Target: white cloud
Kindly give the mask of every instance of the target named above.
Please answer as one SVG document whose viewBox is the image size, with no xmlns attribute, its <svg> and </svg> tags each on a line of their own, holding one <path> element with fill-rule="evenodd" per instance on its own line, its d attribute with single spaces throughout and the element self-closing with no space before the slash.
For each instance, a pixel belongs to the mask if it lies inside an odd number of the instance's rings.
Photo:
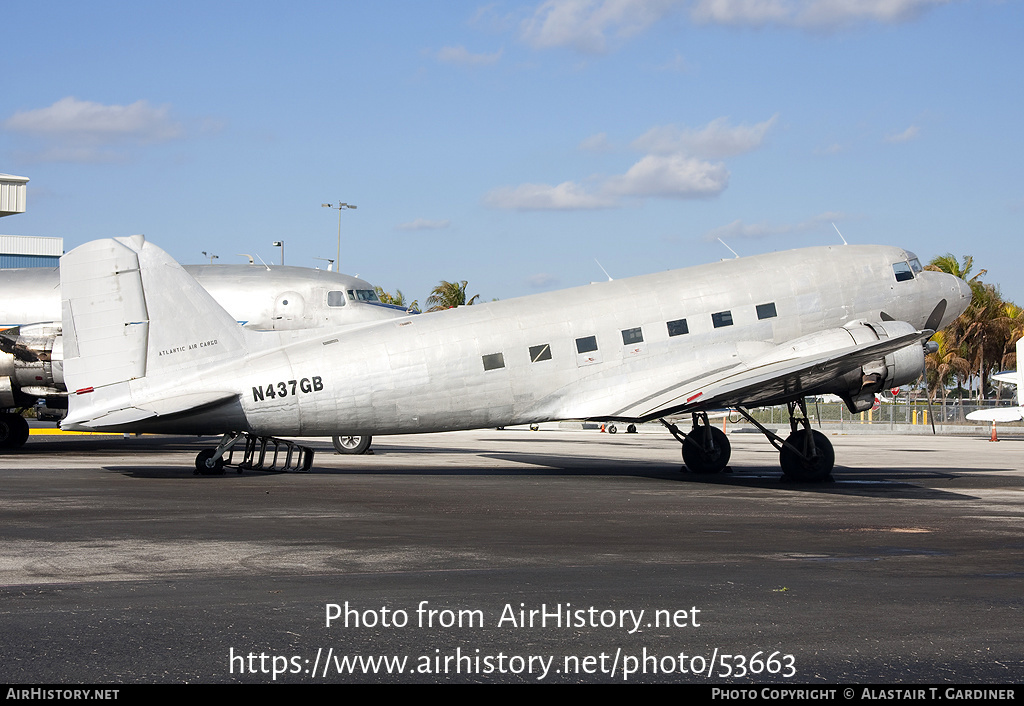
<svg viewBox="0 0 1024 706">
<path fill-rule="evenodd" d="M 3 124 L 5 128 L 12 131 L 44 136 L 69 137 L 80 140 L 85 139 L 98 142 L 108 142 L 119 139 L 129 138 L 145 142 L 164 141 L 182 136 L 182 126 L 170 119 L 168 106 L 153 107 L 144 99 L 126 106 L 118 105 L 108 105 L 66 97 L 45 108 L 17 112 Z"/>
<path fill-rule="evenodd" d="M 688 8 L 691 20 L 699 24 L 715 24 L 739 26 L 788 26 L 811 30 L 836 30 L 867 23 L 893 24 L 912 20 L 935 7 L 947 4 L 954 0 L 545 0 L 534 8 L 531 15 L 520 24 L 520 37 L 534 48 L 569 47 L 584 53 L 599 54 L 607 52 L 612 39 L 624 40 L 636 36 L 674 13 Z"/>
<path fill-rule="evenodd" d="M 431 230 L 444 229 L 450 227 L 450 220 L 431 220 L 420 218 L 413 221 L 401 224 L 395 227 L 401 230 L 408 230 L 412 231 L 419 230 Z"/>
<path fill-rule="evenodd" d="M 583 52 L 599 54 L 607 51 L 608 35 L 626 38 L 636 35 L 663 18 L 683 4 L 681 0 L 546 0 L 537 7 L 532 16 L 522 23 L 521 32 L 523 39 L 536 48 L 571 47 Z"/>
<path fill-rule="evenodd" d="M 556 285 L 560 281 L 557 277 L 548 273 L 538 273 L 527 278 L 527 284 L 532 288 L 542 289 L 551 287 Z"/>
<path fill-rule="evenodd" d="M 915 139 L 919 136 L 920 131 L 919 127 L 915 125 L 911 125 L 905 130 L 901 132 L 888 135 L 885 137 L 885 141 L 891 143 L 903 143 L 911 141 Z"/>
<path fill-rule="evenodd" d="M 585 139 L 578 145 L 578 149 L 589 152 L 608 152 L 613 148 L 608 138 L 607 133 L 602 132 L 591 136 Z"/>
<path fill-rule="evenodd" d="M 754 150 L 761 146 L 767 133 L 775 124 L 778 116 L 776 115 L 768 120 L 754 125 L 729 126 L 727 117 L 716 118 L 700 129 L 682 128 L 672 125 L 654 127 L 633 142 L 633 147 L 639 150 L 661 155 L 682 153 L 704 158 L 717 159 L 743 154 Z"/>
<path fill-rule="evenodd" d="M 868 22 L 891 24 L 912 20 L 933 7 L 948 4 L 952 0 L 696 0 L 691 9 L 691 18 L 698 22 L 731 25 L 745 25 L 760 26 L 773 24 L 811 29 L 837 29 Z"/>
<path fill-rule="evenodd" d="M 726 165 L 716 159 L 744 154 L 760 147 L 768 131 L 776 123 L 777 115 L 768 120 L 754 125 L 729 126 L 727 118 L 719 118 L 698 129 L 669 126 L 653 128 L 632 142 L 632 147 L 645 154 L 623 174 L 591 178 L 589 187 L 574 181 L 567 181 L 555 186 L 533 183 L 495 189 L 485 196 L 484 204 L 496 208 L 523 210 L 576 210 L 621 207 L 625 198 L 641 198 L 698 199 L 716 197 L 729 185 L 730 173 Z M 607 134 L 599 133 L 584 140 L 580 145 L 581 149 L 597 151 L 608 146 Z"/>
<path fill-rule="evenodd" d="M 438 60 L 445 63 L 468 66 L 478 66 L 494 64 L 501 58 L 503 52 L 502 48 L 493 54 L 475 53 L 471 53 L 463 46 L 454 46 L 444 47 L 439 50 L 436 55 Z"/>
<path fill-rule="evenodd" d="M 629 169 L 625 175 L 614 177 L 607 182 L 606 187 L 613 194 L 642 197 L 661 197 L 681 199 L 714 197 L 718 195 L 727 187 L 730 174 L 724 164 L 708 162 L 678 154 L 669 156 L 647 155 Z"/>
<path fill-rule="evenodd" d="M 613 197 L 589 193 L 585 188 L 574 182 L 568 181 L 555 186 L 544 184 L 524 184 L 517 187 L 501 187 L 490 192 L 484 198 L 485 205 L 496 208 L 519 210 L 576 210 L 609 208 L 617 205 Z"/>
<path fill-rule="evenodd" d="M 44 142 L 44 147 L 34 153 L 24 153 L 23 158 L 27 161 L 104 163 L 128 161 L 126 146 L 162 142 L 181 137 L 184 132 L 181 124 L 170 118 L 170 106 L 153 107 L 144 99 L 128 105 L 108 105 L 66 97 L 45 108 L 17 112 L 2 124 L 6 130 L 23 134 Z"/>
<path fill-rule="evenodd" d="M 739 220 L 711 230 L 704 234 L 703 239 L 707 241 L 713 241 L 719 238 L 726 242 L 741 240 L 761 239 L 771 237 L 786 235 L 795 235 L 823 228 L 829 228 L 833 222 L 844 219 L 846 215 L 836 212 L 826 212 L 805 221 L 791 224 L 773 224 L 763 223 L 747 224 Z"/>
</svg>

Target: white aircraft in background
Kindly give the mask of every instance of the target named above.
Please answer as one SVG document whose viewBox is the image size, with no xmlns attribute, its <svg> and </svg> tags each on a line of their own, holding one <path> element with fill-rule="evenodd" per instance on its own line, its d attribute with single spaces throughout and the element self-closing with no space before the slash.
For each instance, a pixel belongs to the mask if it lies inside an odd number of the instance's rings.
<svg viewBox="0 0 1024 706">
<path fill-rule="evenodd" d="M 197 473 L 219 473 L 226 464 L 241 469 L 283 465 L 286 470 L 309 469 L 313 451 L 277 436 L 332 436 L 339 428 L 364 436 L 496 427 L 568 419 L 639 422 L 690 413 L 694 427 L 687 435 L 666 423 L 681 444 L 685 464 L 698 473 L 725 469 L 731 452 L 727 435 L 707 422 L 707 410 L 733 406 L 777 446 L 784 475 L 812 482 L 830 477 L 835 455 L 828 437 L 810 428 L 803 397 L 833 392 L 855 412 L 872 406 L 877 391 L 916 380 L 924 369 L 924 341 L 966 309 L 972 293 L 965 282 L 948 274 L 923 271 L 913 253 L 885 246 L 818 247 L 751 257 L 341 329 L 256 332 L 242 329 L 174 259 L 140 236 L 90 242 L 63 256 L 60 268 L 64 327 L 64 377 L 71 394 L 63 429 L 222 435 L 220 443 L 196 456 Z M 749 415 L 748 406 L 789 403 L 791 434 L 783 440 Z M 245 439 L 244 458 L 236 465 L 233 446 Z"/>
<path fill-rule="evenodd" d="M 972 421 L 985 421 L 994 423 L 1018 421 L 1024 419 L 1024 406 L 1002 406 L 974 411 L 966 415 L 966 419 Z M 1016 345 L 1018 367 L 1017 371 L 1009 371 L 997 373 L 991 376 L 992 380 L 1003 383 L 1014 385 L 1017 389 L 1018 397 L 1024 390 L 1024 368 L 1021 363 L 1024 359 L 1024 339 L 1020 339 Z"/>
<path fill-rule="evenodd" d="M 409 315 L 405 308 L 380 303 L 370 282 L 340 273 L 289 266 L 243 265 L 201 265 L 184 267 L 242 327 L 261 330 L 287 330 L 358 325 Z M 0 448 L 18 448 L 28 438 L 28 425 L 16 410 L 34 406 L 40 398 L 47 402 L 41 411 L 59 417 L 67 405 L 63 373 L 63 345 L 61 318 L 60 277 L 58 268 L 0 269 Z M 369 446 L 369 440 L 341 434 L 334 442 L 341 453 L 359 452 Z"/>
</svg>

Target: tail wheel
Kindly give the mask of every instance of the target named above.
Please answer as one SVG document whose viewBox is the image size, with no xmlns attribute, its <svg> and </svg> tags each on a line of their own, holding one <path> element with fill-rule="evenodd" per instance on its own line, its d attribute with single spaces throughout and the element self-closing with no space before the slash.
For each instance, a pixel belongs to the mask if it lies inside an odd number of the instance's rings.
<svg viewBox="0 0 1024 706">
<path fill-rule="evenodd" d="M 824 434 L 815 430 L 800 429 L 786 439 L 787 444 L 803 451 L 804 455 L 799 454 L 787 445 L 783 445 L 780 451 L 780 462 L 784 475 L 789 479 L 802 482 L 820 482 L 828 479 L 834 467 L 835 453 L 832 444 Z M 808 438 L 808 433 L 814 446 L 813 459 Z"/>
<path fill-rule="evenodd" d="M 371 445 L 372 440 L 372 436 L 344 435 L 339 435 L 332 438 L 333 445 L 338 454 L 365 454 Z"/>
<path fill-rule="evenodd" d="M 726 434 L 716 427 L 704 426 L 697 426 L 687 435 L 682 447 L 682 454 L 685 465 L 692 473 L 718 473 L 724 470 L 728 464 L 731 454 L 731 445 Z"/>
<path fill-rule="evenodd" d="M 196 473 L 200 475 L 222 475 L 224 472 L 224 462 L 223 457 L 214 459 L 215 449 L 203 449 L 197 456 L 195 461 Z"/>
</svg>

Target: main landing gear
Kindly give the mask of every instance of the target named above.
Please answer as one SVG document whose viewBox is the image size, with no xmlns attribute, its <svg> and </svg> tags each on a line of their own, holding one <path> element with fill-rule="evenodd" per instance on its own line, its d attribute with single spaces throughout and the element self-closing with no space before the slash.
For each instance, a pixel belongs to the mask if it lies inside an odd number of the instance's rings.
<svg viewBox="0 0 1024 706">
<path fill-rule="evenodd" d="M 0 413 L 0 449 L 13 449 L 18 448 L 25 444 L 29 436 L 29 427 L 27 422 L 21 415 L 14 413 Z"/>
<path fill-rule="evenodd" d="M 313 460 L 313 450 L 290 441 L 273 437 L 255 436 L 245 432 L 231 432 L 225 433 L 216 449 L 205 449 L 196 456 L 194 475 L 222 475 L 227 467 L 234 466 L 239 474 L 246 470 L 262 470 L 282 472 L 309 471 Z M 245 439 L 243 458 L 237 465 L 233 458 L 235 444 Z"/>
<path fill-rule="evenodd" d="M 822 482 L 830 479 L 835 461 L 834 449 L 828 438 L 821 432 L 811 429 L 804 398 L 788 403 L 791 433 L 785 440 L 764 427 L 742 406 L 737 406 L 737 411 L 760 430 L 780 452 L 780 462 L 785 480 L 804 482 Z"/>
<path fill-rule="evenodd" d="M 834 449 L 828 438 L 821 432 L 811 429 L 804 398 L 788 403 L 791 432 L 787 439 L 783 439 L 765 427 L 752 416 L 746 408 L 738 406 L 737 411 L 752 424 L 757 427 L 780 452 L 780 462 L 784 480 L 802 482 L 819 482 L 829 480 L 835 463 Z M 682 456 L 687 469 L 694 473 L 717 473 L 726 470 L 730 458 L 731 450 L 729 439 L 723 431 L 710 425 L 706 412 L 697 412 L 692 414 L 693 426 L 690 432 L 685 435 L 673 424 L 660 420 L 682 445 Z"/>
<path fill-rule="evenodd" d="M 687 469 L 694 473 L 718 473 L 726 470 L 731 454 L 731 445 L 725 433 L 717 428 L 710 425 L 707 414 L 702 411 L 692 414 L 693 426 L 689 434 L 683 435 L 675 425 L 668 423 L 664 419 L 660 420 L 682 445 L 682 456 Z"/>
</svg>

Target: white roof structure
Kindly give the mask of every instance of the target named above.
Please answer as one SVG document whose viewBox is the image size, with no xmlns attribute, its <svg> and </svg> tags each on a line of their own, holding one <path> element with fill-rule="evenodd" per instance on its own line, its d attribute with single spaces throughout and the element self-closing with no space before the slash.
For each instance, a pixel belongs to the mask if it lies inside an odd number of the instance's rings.
<svg viewBox="0 0 1024 706">
<path fill-rule="evenodd" d="M 50 237 L 15 235 L 0 235 L 0 255 L 19 255 L 60 257 L 63 253 L 63 237 Z"/>
<path fill-rule="evenodd" d="M 0 173 L 0 217 L 25 212 L 26 206 L 27 183 L 29 179 L 24 177 Z"/>
</svg>

